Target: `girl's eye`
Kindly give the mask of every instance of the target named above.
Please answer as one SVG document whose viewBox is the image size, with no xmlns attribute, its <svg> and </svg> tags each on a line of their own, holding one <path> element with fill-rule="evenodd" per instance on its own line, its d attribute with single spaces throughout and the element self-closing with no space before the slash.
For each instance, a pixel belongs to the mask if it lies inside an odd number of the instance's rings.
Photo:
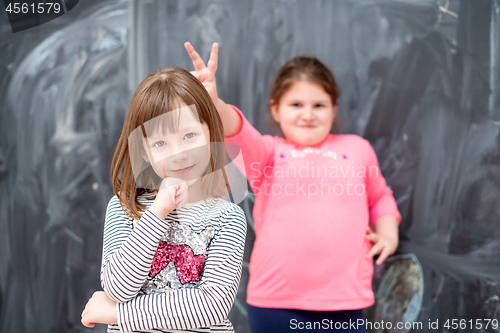
<svg viewBox="0 0 500 333">
<path fill-rule="evenodd" d="M 157 147 L 160 148 L 166 145 L 167 144 L 163 141 L 157 141 L 159 142 L 155 142 L 153 145 L 153 147 Z"/>
<path fill-rule="evenodd" d="M 317 108 L 321 108 L 325 106 L 322 104 L 316 104 L 315 107 Z"/>
<path fill-rule="evenodd" d="M 195 133 L 189 133 L 185 135 L 184 138 L 186 139 L 190 139 L 194 137 L 195 135 Z"/>
<path fill-rule="evenodd" d="M 292 106 L 295 107 L 299 107 L 302 105 L 299 103 L 293 103 Z"/>
</svg>

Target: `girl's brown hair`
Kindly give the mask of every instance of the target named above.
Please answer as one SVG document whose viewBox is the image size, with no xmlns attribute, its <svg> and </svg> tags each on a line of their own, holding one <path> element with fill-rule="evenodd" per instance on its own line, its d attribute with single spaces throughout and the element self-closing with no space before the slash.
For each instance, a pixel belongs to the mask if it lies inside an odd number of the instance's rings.
<svg viewBox="0 0 500 333">
<path fill-rule="evenodd" d="M 209 196 L 220 197 L 227 194 L 225 183 L 220 172 L 212 172 L 220 169 L 226 180 L 224 169 L 226 158 L 223 142 L 224 138 L 222 121 L 211 98 L 203 85 L 190 73 L 182 68 L 172 67 L 152 73 L 141 82 L 132 97 L 123 128 L 112 160 L 111 171 L 113 190 L 125 212 L 135 218 L 140 218 L 141 213 L 146 207 L 137 200 L 141 194 L 154 192 L 143 188 L 138 188 L 133 173 L 129 150 L 129 136 L 138 126 L 144 126 L 145 122 L 182 106 L 182 104 L 195 106 L 197 111 L 199 120 L 208 126 L 210 138 L 211 160 L 205 173 L 209 173 L 209 176 L 202 179 L 202 190 L 205 198 Z M 157 181 L 161 182 L 159 176 Z"/>
<path fill-rule="evenodd" d="M 274 106 L 278 106 L 282 96 L 298 81 L 303 80 L 320 85 L 331 98 L 333 105 L 338 105 L 337 100 L 340 95 L 340 89 L 332 73 L 325 65 L 315 58 L 309 57 L 295 57 L 283 65 L 278 72 L 275 77 L 271 87 L 269 109 Z M 276 125 L 277 123 L 271 120 L 270 125 Z M 334 119 L 334 124 L 338 125 L 337 118 Z"/>
</svg>

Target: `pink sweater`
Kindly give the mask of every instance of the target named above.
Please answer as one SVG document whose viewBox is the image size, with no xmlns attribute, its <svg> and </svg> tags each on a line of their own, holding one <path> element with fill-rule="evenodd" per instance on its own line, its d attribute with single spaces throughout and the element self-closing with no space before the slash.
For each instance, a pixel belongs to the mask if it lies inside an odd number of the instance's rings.
<svg viewBox="0 0 500 333">
<path fill-rule="evenodd" d="M 373 261 L 365 257 L 372 245 L 365 238 L 367 225 L 386 215 L 392 215 L 401 220 L 394 198 L 379 170 L 376 155 L 369 142 L 356 135 L 329 135 L 324 142 L 308 147 L 300 146 L 281 138 L 261 134 L 250 124 L 236 107 L 231 106 L 241 117 L 243 124 L 240 132 L 231 137 L 226 137 L 226 141 L 241 146 L 247 177 L 256 198 L 253 213 L 256 237 L 249 267 L 250 277 L 247 292 L 247 304 L 262 307 L 313 310 L 344 310 L 365 308 L 373 304 L 374 300 L 371 284 L 373 269 Z"/>
</svg>

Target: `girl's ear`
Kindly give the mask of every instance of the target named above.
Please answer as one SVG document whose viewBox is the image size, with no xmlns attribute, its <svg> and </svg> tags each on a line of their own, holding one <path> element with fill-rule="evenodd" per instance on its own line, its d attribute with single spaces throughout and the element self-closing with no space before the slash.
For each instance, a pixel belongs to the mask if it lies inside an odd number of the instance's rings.
<svg viewBox="0 0 500 333">
<path fill-rule="evenodd" d="M 280 123 L 280 119 L 278 111 L 278 107 L 277 103 L 274 102 L 274 100 L 271 100 L 270 103 L 270 107 L 271 113 L 275 122 L 278 123 Z"/>
</svg>

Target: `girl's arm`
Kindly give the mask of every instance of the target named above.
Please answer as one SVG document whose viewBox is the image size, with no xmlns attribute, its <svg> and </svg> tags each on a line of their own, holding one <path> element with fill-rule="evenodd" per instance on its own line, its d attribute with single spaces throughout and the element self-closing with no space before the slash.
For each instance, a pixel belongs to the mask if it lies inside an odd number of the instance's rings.
<svg viewBox="0 0 500 333">
<path fill-rule="evenodd" d="M 241 150 L 244 164 L 244 167 L 239 165 L 238 166 L 246 176 L 255 195 L 257 196 L 261 194 L 262 188 L 267 183 L 272 183 L 273 172 L 268 169 L 274 164 L 276 144 L 279 138 L 268 135 L 261 135 L 250 123 L 239 109 L 234 106 L 229 106 L 238 116 L 242 124 L 240 130 L 234 135 L 229 137 L 225 137 L 225 141 L 239 146 Z"/>
<path fill-rule="evenodd" d="M 230 137 L 235 135 L 241 131 L 242 121 L 240 117 L 236 111 L 222 100 L 219 97 L 216 104 L 216 106 L 222 121 L 224 129 L 224 137 Z"/>
<path fill-rule="evenodd" d="M 101 284 L 104 290 L 113 301 L 120 303 L 128 301 L 137 295 L 149 272 L 159 241 L 168 229 L 170 224 L 164 218 L 185 198 L 184 194 L 188 187 L 180 184 L 169 187 L 165 178 L 151 207 L 145 211 L 138 223 L 133 228 L 131 220 L 123 211 L 118 198 L 114 196 L 110 201 L 107 208 L 104 229 L 103 256 L 101 270 Z"/>
<path fill-rule="evenodd" d="M 222 227 L 212 241 L 208 249 L 205 266 L 198 286 L 194 288 L 177 289 L 166 292 L 138 296 L 130 301 L 118 304 L 118 325 L 121 331 L 136 331 L 156 329 L 190 329 L 210 326 L 220 323 L 226 319 L 236 296 L 242 269 L 243 256 L 246 233 L 246 221 L 242 209 L 236 205 L 231 205 L 221 217 Z"/>
<path fill-rule="evenodd" d="M 367 253 L 367 258 L 372 258 L 374 255 L 381 254 L 375 263 L 379 264 L 383 263 L 387 257 L 396 251 L 398 244 L 398 228 L 401 218 L 392 190 L 388 187 L 384 178 L 380 171 L 379 164 L 375 153 L 368 141 L 364 140 L 366 147 L 366 154 L 367 158 L 366 169 L 368 174 L 366 181 L 366 190 L 370 215 L 370 223 L 373 227 L 375 232 L 367 234 L 366 238 L 373 243 L 371 250 Z"/>
<path fill-rule="evenodd" d="M 394 198 L 392 190 L 388 187 L 384 178 L 380 171 L 379 164 L 375 152 L 368 141 L 363 139 L 364 147 L 360 147 L 365 154 L 367 159 L 365 163 L 366 175 L 365 183 L 366 185 L 366 193 L 368 202 L 368 206 L 370 214 L 370 224 L 373 226 L 378 219 L 383 216 L 390 215 L 394 216 L 398 223 L 399 224 L 401 220 L 401 216 L 398 210 L 396 202 Z"/>
<path fill-rule="evenodd" d="M 101 270 L 101 284 L 103 289 L 113 301 L 120 303 L 127 302 L 136 296 L 147 277 L 159 242 L 169 227 L 169 222 L 159 218 L 149 210 L 145 211 L 140 220 L 132 228 L 132 220 L 123 212 L 118 199 L 115 195 L 110 201 L 107 208 L 104 228 L 103 255 Z"/>
</svg>

